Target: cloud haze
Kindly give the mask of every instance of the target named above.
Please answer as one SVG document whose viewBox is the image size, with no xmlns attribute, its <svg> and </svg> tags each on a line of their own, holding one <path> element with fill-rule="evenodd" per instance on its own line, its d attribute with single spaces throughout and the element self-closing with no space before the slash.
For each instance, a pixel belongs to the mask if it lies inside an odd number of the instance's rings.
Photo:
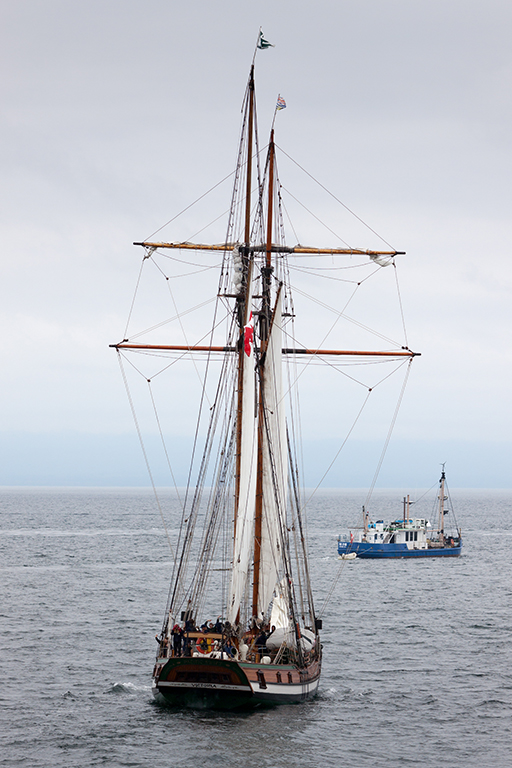
<svg viewBox="0 0 512 768">
<path fill-rule="evenodd" d="M 408 252 L 399 262 L 399 279 L 410 347 L 423 353 L 415 362 L 380 484 L 432 484 L 441 461 L 448 461 L 451 485 L 510 487 L 511 411 L 510 407 L 512 270 L 510 264 L 512 57 L 510 42 L 512 7 L 506 2 L 375 0 L 305 3 L 274 0 L 248 6 L 227 0 L 182 4 L 165 2 L 21 0 L 1 10 L 2 104 L 2 296 L 1 307 L 3 484 L 144 484 L 131 416 L 113 351 L 107 345 L 122 338 L 142 254 L 131 243 L 145 238 L 232 170 L 236 154 L 241 102 L 258 27 L 277 46 L 257 57 L 257 91 L 262 145 L 278 91 L 289 105 L 279 118 L 277 143 L 397 249 Z M 384 427 L 374 436 L 369 426 L 325 484 L 355 486 L 370 482 Z M 314 463 L 323 449 L 328 464 L 342 425 L 328 418 L 313 390 L 307 397 L 315 428 L 305 442 Z M 226 185 L 217 201 L 185 216 L 161 234 L 164 239 L 186 239 L 230 202 Z M 323 213 L 353 245 L 375 247 L 372 234 L 342 216 L 325 197 Z M 301 182 L 297 168 L 280 160 L 281 179 Z M 186 442 L 190 435 L 181 423 L 168 438 Z M 372 471 L 360 473 L 366 445 Z M 315 232 L 304 222 L 304 241 Z"/>
</svg>

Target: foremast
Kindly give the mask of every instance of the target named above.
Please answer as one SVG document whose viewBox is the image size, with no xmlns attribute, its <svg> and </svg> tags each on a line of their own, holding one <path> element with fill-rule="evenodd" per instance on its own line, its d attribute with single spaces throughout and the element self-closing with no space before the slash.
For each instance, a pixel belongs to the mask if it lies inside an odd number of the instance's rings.
<svg viewBox="0 0 512 768">
<path fill-rule="evenodd" d="M 271 258 L 273 211 L 274 153 L 274 133 L 272 129 L 268 151 L 268 194 L 267 233 L 265 263 L 261 270 L 262 300 L 259 321 L 260 352 L 259 357 L 259 371 L 260 393 L 258 413 L 258 459 L 255 522 L 254 543 L 254 571 L 252 605 L 253 616 L 257 617 L 260 613 L 259 599 L 260 589 L 261 554 L 263 515 L 263 446 L 265 434 L 265 420 L 263 396 L 265 381 L 265 362 L 271 319 L 271 306 L 270 302 L 271 280 L 273 269 Z"/>
</svg>

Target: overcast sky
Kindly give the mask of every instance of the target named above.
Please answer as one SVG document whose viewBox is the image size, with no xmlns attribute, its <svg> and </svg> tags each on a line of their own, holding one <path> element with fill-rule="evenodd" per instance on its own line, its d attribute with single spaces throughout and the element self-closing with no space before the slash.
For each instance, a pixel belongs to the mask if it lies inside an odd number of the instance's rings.
<svg viewBox="0 0 512 768">
<path fill-rule="evenodd" d="M 286 97 L 287 109 L 279 115 L 277 143 L 396 248 L 407 252 L 398 267 L 409 345 L 423 354 L 416 360 L 379 483 L 385 486 L 430 486 L 437 478 L 440 462 L 446 461 L 452 487 L 512 487 L 510 382 L 511 376 L 511 267 L 512 5 L 505 0 L 380 0 L 235 2 L 179 2 L 120 0 L 21 0 L 3 1 L 0 24 L 2 69 L 2 141 L 1 422 L 0 483 L 7 485 L 142 485 L 147 481 L 115 355 L 107 345 L 121 339 L 142 253 L 130 243 L 147 237 L 234 168 L 242 99 L 258 27 L 276 47 L 257 55 L 257 92 L 261 134 L 267 133 L 277 92 Z M 326 485 L 356 487 L 371 482 L 382 435 L 364 432 Z M 324 418 L 308 439 L 326 458 L 337 450 L 338 438 Z M 162 237 L 185 239 L 203 224 L 190 213 L 182 219 L 184 229 L 164 230 Z M 350 231 L 360 247 L 377 245 Z M 360 472 L 365 456 L 372 457 L 372 471 Z M 340 217 L 337 228 L 353 226 Z"/>
</svg>

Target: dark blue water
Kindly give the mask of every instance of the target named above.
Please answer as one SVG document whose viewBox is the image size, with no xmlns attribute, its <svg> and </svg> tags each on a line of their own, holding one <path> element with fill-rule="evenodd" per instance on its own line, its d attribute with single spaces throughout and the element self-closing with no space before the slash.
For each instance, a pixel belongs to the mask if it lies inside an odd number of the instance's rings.
<svg viewBox="0 0 512 768">
<path fill-rule="evenodd" d="M 365 494 L 332 492 L 316 496 L 309 509 L 311 564 L 318 613 L 334 582 L 335 588 L 323 615 L 324 666 L 319 696 L 309 703 L 243 714 L 222 714 L 172 710 L 153 703 L 149 680 L 168 589 L 171 557 L 151 492 L 143 490 L 0 490 L 0 572 L 2 591 L 0 618 L 2 741 L 0 766 L 44 767 L 257 765 L 266 768 L 285 766 L 444 766 L 509 766 L 511 762 L 512 715 L 512 492 L 451 492 L 464 537 L 464 555 L 456 560 L 338 561 L 335 539 L 357 520 Z M 377 494 L 384 518 L 400 515 L 401 492 Z M 172 539 L 176 505 L 170 493 L 163 498 Z"/>
</svg>

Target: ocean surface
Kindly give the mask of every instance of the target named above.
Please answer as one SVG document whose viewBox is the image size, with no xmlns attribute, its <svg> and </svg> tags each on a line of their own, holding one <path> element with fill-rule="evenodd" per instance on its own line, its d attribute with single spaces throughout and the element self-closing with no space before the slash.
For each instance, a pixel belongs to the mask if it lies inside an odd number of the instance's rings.
<svg viewBox="0 0 512 768">
<path fill-rule="evenodd" d="M 336 549 L 337 535 L 357 523 L 364 492 L 335 490 L 316 494 L 308 512 L 312 576 L 317 610 L 323 617 L 324 664 L 319 695 L 307 703 L 236 714 L 171 709 L 154 703 L 150 687 L 156 647 L 155 634 L 160 630 L 167 597 L 171 557 L 152 493 L 144 489 L 6 489 L 0 490 L 0 572 L 2 595 L 0 611 L 1 735 L 0 766 L 35 768 L 118 766 L 257 766 L 261 768 L 352 765 L 358 768 L 395 766 L 504 768 L 512 765 L 512 491 L 450 491 L 465 543 L 459 559 L 338 561 Z M 402 493 L 387 490 L 374 493 L 374 517 L 400 517 Z M 175 496 L 163 492 L 163 506 L 172 538 L 176 516 Z"/>
</svg>

